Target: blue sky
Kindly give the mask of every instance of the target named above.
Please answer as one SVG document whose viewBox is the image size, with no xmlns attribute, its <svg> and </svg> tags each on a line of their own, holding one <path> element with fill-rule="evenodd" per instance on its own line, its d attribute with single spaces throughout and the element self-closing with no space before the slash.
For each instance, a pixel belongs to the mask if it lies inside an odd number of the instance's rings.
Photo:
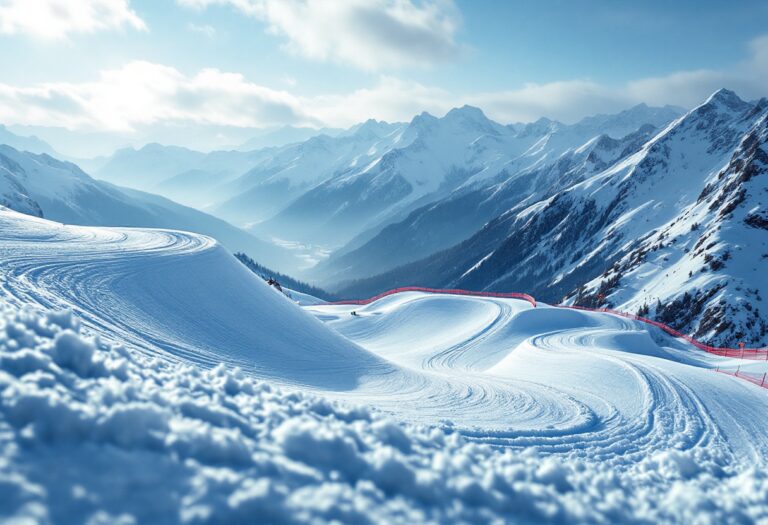
<svg viewBox="0 0 768 525">
<path fill-rule="evenodd" d="M 151 140 L 156 128 L 195 129 L 212 142 L 227 142 L 231 130 L 290 125 L 347 126 L 367 118 L 406 120 L 423 110 L 439 114 L 464 103 L 476 105 L 500 122 L 529 121 L 542 116 L 572 121 L 592 113 L 616 111 L 640 102 L 692 106 L 718 87 L 731 87 L 747 99 L 767 95 L 768 77 L 768 2 L 555 0 L 522 2 L 437 0 L 0 0 L 0 122 L 12 125 L 63 127 L 80 132 L 114 134 L 122 139 Z M 176 133 L 182 143 L 186 133 Z"/>
</svg>

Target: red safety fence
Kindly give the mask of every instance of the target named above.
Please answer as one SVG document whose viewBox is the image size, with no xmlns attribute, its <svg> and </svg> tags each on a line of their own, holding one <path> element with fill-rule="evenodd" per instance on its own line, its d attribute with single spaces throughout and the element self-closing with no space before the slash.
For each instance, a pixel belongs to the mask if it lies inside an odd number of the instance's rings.
<svg viewBox="0 0 768 525">
<path fill-rule="evenodd" d="M 719 367 L 713 370 L 713 371 L 733 376 L 750 382 L 763 388 L 768 388 L 768 373 L 766 372 L 761 373 L 757 372 L 741 371 L 739 365 L 735 371 L 723 369 Z"/>
<path fill-rule="evenodd" d="M 534 307 L 536 307 L 536 301 L 532 296 L 522 293 L 507 293 L 485 292 L 472 291 L 456 289 L 437 289 L 433 288 L 409 286 L 410 287 L 402 287 L 387 291 L 367 299 L 355 300 L 345 300 L 325 303 L 332 305 L 366 305 L 385 297 L 398 293 L 405 292 L 419 292 L 471 296 L 521 299 L 529 302 Z"/>
<path fill-rule="evenodd" d="M 683 333 L 665 324 L 633 314 L 627 313 L 606 308 L 593 308 L 565 305 L 555 305 L 558 307 L 586 311 L 607 313 L 642 322 L 660 329 L 674 337 L 684 339 L 698 349 L 718 356 L 754 360 L 763 360 L 768 361 L 768 348 L 724 348 L 707 345 L 698 341 L 691 336 Z M 487 297 L 520 299 L 528 301 L 533 307 L 537 306 L 535 298 L 528 294 L 520 293 L 508 293 L 482 292 L 454 289 L 440 289 L 410 286 L 412 287 L 402 287 L 387 291 L 367 299 L 328 302 L 332 305 L 366 305 L 385 297 L 398 293 L 411 291 L 429 293 Z M 742 367 L 738 366 L 735 371 L 718 368 L 712 370 L 743 379 L 763 388 L 768 388 L 767 373 L 740 371 Z"/>
<path fill-rule="evenodd" d="M 691 336 L 681 332 L 665 324 L 633 314 L 627 313 L 606 308 L 592 308 L 564 305 L 557 305 L 557 307 L 596 312 L 607 313 L 642 322 L 656 327 L 675 337 L 683 339 L 699 349 L 715 355 L 743 359 L 768 361 L 768 348 L 726 348 L 710 346 L 698 341 Z M 398 293 L 411 291 L 442 294 L 519 299 L 528 301 L 533 307 L 537 306 L 535 298 L 528 294 L 518 293 L 481 292 L 457 289 L 440 289 L 423 287 L 409 286 L 390 290 L 367 299 L 338 301 L 326 303 L 333 305 L 366 305 L 382 298 Z"/>
<path fill-rule="evenodd" d="M 768 361 L 768 348 L 724 348 L 707 345 L 698 341 L 689 335 L 674 329 L 665 324 L 632 314 L 604 308 L 598 308 L 596 309 L 576 306 L 558 305 L 559 307 L 579 310 L 609 313 L 615 315 L 642 322 L 656 327 L 675 337 L 683 339 L 699 349 L 709 353 L 725 357 L 729 357 L 754 360 L 763 360 Z"/>
</svg>

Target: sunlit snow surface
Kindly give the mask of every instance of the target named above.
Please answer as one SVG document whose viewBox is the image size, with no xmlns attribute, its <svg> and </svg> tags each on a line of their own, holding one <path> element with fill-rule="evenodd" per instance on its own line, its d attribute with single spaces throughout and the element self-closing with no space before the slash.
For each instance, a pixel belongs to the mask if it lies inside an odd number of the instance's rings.
<svg viewBox="0 0 768 525">
<path fill-rule="evenodd" d="M 722 362 L 634 322 L 614 316 L 529 305 L 522 301 L 409 293 L 390 296 L 368 306 L 297 305 L 256 278 L 209 238 L 172 231 L 71 227 L 0 210 L 0 515 L 56 523 L 177 522 L 451 522 L 691 522 L 738 523 L 767 520 L 768 391 L 710 369 Z M 55 310 L 70 308 L 76 316 L 32 311 L 28 305 Z"/>
</svg>

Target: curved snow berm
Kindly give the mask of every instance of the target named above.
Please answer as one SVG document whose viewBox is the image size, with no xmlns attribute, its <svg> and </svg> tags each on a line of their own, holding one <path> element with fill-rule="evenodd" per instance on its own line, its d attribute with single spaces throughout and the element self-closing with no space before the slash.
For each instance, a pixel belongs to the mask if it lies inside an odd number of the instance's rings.
<svg viewBox="0 0 768 525">
<path fill-rule="evenodd" d="M 255 276 L 209 237 L 176 231 L 68 226 L 19 214 L 8 210 L 0 210 L 0 287 L 4 296 L 19 305 L 30 304 L 57 309 L 71 309 L 82 317 L 87 327 L 108 338 L 127 343 L 145 354 L 211 366 L 224 362 L 263 377 L 276 378 L 285 383 L 298 383 L 337 390 L 355 387 L 365 373 L 378 373 L 391 369 L 386 363 L 332 332 Z"/>
<path fill-rule="evenodd" d="M 766 391 L 743 381 L 711 372 L 715 367 L 754 363 L 709 355 L 646 324 L 611 314 L 539 306 L 534 309 L 527 302 L 505 299 L 412 293 L 403 293 L 386 297 L 367 306 L 318 305 L 305 307 L 351 340 L 407 369 L 421 370 L 452 383 L 458 392 L 464 384 L 466 399 L 453 399 L 454 419 L 463 434 L 483 442 L 511 447 L 531 447 L 572 457 L 598 459 L 619 469 L 630 468 L 637 460 L 661 449 L 694 450 L 719 458 L 722 466 L 746 465 L 755 458 L 768 458 L 768 421 L 760 413 L 768 407 Z M 410 419 L 426 423 L 434 421 L 424 399 L 393 390 L 389 395 L 395 402 L 381 396 L 375 403 Z M 484 422 L 476 415 L 477 428 L 461 424 L 467 407 L 474 399 L 495 397 L 495 414 L 485 414 Z M 357 399 L 366 399 L 365 392 L 358 392 Z"/>
</svg>

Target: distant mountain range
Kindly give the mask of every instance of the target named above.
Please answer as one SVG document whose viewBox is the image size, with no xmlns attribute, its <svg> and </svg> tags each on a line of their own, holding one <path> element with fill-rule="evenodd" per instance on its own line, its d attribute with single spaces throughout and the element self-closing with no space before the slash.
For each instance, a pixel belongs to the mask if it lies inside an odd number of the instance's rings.
<svg viewBox="0 0 768 525">
<path fill-rule="evenodd" d="M 529 124 L 501 125 L 487 118 L 479 109 L 467 106 L 453 110 L 440 119 L 424 112 L 407 124 L 368 121 L 332 136 L 320 134 L 298 143 L 252 151 L 222 151 L 205 154 L 181 148 L 155 145 L 117 151 L 94 175 L 116 183 L 159 193 L 192 206 L 200 207 L 236 224 L 249 227 L 261 235 L 337 248 L 350 244 L 345 252 L 376 235 L 383 227 L 403 219 L 423 206 L 498 183 L 512 176 L 517 179 L 556 162 L 563 153 L 576 150 L 601 134 L 617 140 L 637 131 L 644 123 L 659 128 L 682 113 L 675 107 L 656 108 L 640 105 L 619 114 L 591 117 L 571 126 L 545 119 Z M 424 248 L 447 247 L 483 224 L 471 219 L 454 234 Z M 483 220 L 489 219 L 498 208 L 484 213 Z"/>
<path fill-rule="evenodd" d="M 768 261 L 768 214 L 765 207 L 768 184 L 768 101 L 744 102 L 732 91 L 720 90 L 699 106 L 653 135 L 638 147 L 636 142 L 586 177 L 568 178 L 564 187 L 530 203 L 510 207 L 461 243 L 412 263 L 341 287 L 341 296 L 364 296 L 385 288 L 409 284 L 489 290 L 517 290 L 530 292 L 542 301 L 609 307 L 647 314 L 711 342 L 730 346 L 742 341 L 752 345 L 768 344 L 768 279 L 765 272 Z"/>
<path fill-rule="evenodd" d="M 59 163 L 50 156 L 4 151 L 0 203 L 34 214 L 85 224 L 118 224 L 207 229 L 225 244 L 278 271 L 316 282 L 340 297 L 363 297 L 400 285 L 421 285 L 532 293 L 543 301 L 621 308 L 662 319 L 705 340 L 723 344 L 766 344 L 768 281 L 763 275 L 768 255 L 768 216 L 766 212 L 766 101 L 743 102 L 734 92 L 720 90 L 693 110 L 639 105 L 617 114 L 592 116 L 570 125 L 542 118 L 534 123 L 502 125 L 487 118 L 480 109 L 468 106 L 454 109 L 441 118 L 423 112 L 405 124 L 370 120 L 346 130 L 316 134 L 302 129 L 282 130 L 284 137 L 294 136 L 298 142 L 258 149 L 222 151 L 208 153 L 157 144 L 119 150 L 96 166 L 94 175 L 120 185 L 155 192 L 206 211 L 247 229 L 250 233 L 159 197 L 93 180 L 71 164 Z M 320 262 L 309 269 L 295 254 L 256 238 L 279 240 L 282 246 L 320 246 Z M 40 183 L 30 183 L 29 171 L 47 174 L 55 167 L 57 175 Z M 62 176 L 79 191 L 58 191 L 51 180 Z M 127 203 L 143 212 L 120 212 Z"/>
<path fill-rule="evenodd" d="M 17 135 L 4 126 L 0 124 L 0 144 L 4 144 L 21 151 L 27 151 L 32 153 L 54 155 L 58 155 L 48 143 L 34 135 L 28 136 Z"/>
</svg>

